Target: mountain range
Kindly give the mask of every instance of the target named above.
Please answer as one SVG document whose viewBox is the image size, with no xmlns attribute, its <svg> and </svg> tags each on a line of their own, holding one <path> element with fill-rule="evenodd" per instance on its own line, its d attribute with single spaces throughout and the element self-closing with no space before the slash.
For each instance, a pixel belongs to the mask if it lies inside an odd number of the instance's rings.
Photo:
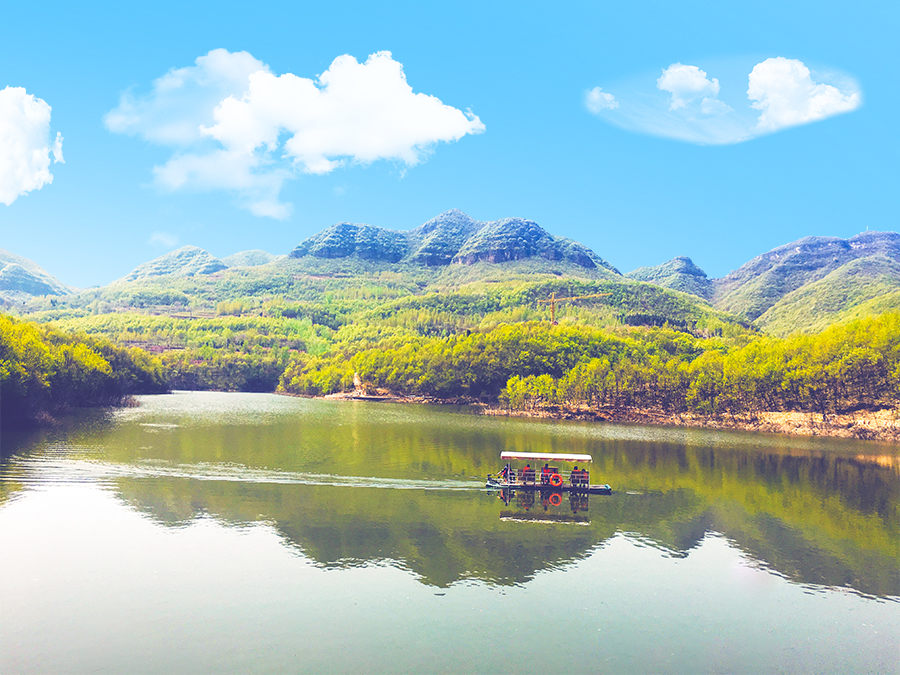
<svg viewBox="0 0 900 675">
<path fill-rule="evenodd" d="M 140 266 L 113 284 L 227 274 L 231 271 L 257 267 L 264 277 L 266 269 L 312 274 L 367 275 L 392 271 L 431 275 L 429 279 L 456 285 L 518 270 L 523 275 L 538 273 L 578 279 L 642 282 L 691 295 L 719 309 L 754 321 L 758 327 L 780 335 L 799 329 L 817 329 L 838 321 L 900 307 L 900 234 L 892 232 L 865 232 L 845 240 L 834 237 L 807 237 L 764 253 L 722 278 L 711 279 L 687 257 L 681 256 L 657 266 L 639 268 L 625 275 L 593 251 L 574 240 L 553 236 L 533 221 L 516 217 L 481 222 L 454 208 L 411 230 L 399 231 L 363 224 L 339 222 L 302 242 L 285 257 L 258 250 L 241 252 L 220 260 L 199 247 L 185 246 Z M 19 304 L 32 297 L 75 293 L 31 261 L 0 249 L 0 298 Z"/>
<path fill-rule="evenodd" d="M 508 218 L 490 222 L 478 221 L 455 209 L 445 212 L 411 231 L 394 231 L 367 225 L 339 223 L 304 241 L 290 253 L 290 257 L 342 258 L 356 256 L 363 259 L 397 263 L 403 262 L 433 267 L 455 264 L 470 265 L 480 262 L 501 263 L 530 259 L 572 263 L 586 269 L 602 268 L 619 275 L 611 265 L 580 243 L 551 235 L 533 221 L 519 218 Z"/>
</svg>

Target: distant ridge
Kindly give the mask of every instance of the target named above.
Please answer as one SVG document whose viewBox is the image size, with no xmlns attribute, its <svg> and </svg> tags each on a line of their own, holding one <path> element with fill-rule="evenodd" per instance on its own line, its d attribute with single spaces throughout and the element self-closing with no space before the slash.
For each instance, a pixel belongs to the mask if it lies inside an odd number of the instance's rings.
<svg viewBox="0 0 900 675">
<path fill-rule="evenodd" d="M 223 258 L 220 260 L 228 267 L 253 267 L 263 265 L 285 257 L 284 255 L 274 255 L 262 250 L 254 249 L 255 250 L 244 251 L 233 254 Z"/>
<path fill-rule="evenodd" d="M 235 268 L 235 277 L 226 275 L 222 280 L 230 299 L 238 287 L 248 295 L 289 289 L 294 282 L 305 278 L 364 281 L 373 275 L 383 275 L 393 283 L 407 284 L 407 289 L 454 288 L 469 284 L 516 280 L 527 281 L 542 276 L 556 279 L 617 281 L 636 286 L 646 284 L 691 294 L 720 310 L 754 321 L 756 327 L 778 336 L 797 331 L 818 331 L 834 323 L 900 309 L 900 234 L 893 232 L 865 232 L 847 239 L 832 237 L 806 237 L 759 255 L 721 279 L 712 279 L 688 257 L 679 256 L 659 265 L 637 268 L 623 277 L 617 269 L 577 241 L 551 235 L 535 222 L 520 217 L 481 222 L 454 208 L 411 230 L 392 230 L 365 224 L 340 222 L 303 241 L 287 256 L 278 256 L 259 250 L 242 251 L 220 260 L 197 246 L 185 246 L 140 266 L 115 283 L 154 280 L 154 293 L 166 291 L 164 277 L 202 277 Z M 0 300 L 21 304 L 46 295 L 64 295 L 74 292 L 31 261 L 0 249 Z"/>
<path fill-rule="evenodd" d="M 713 288 L 712 283 L 702 269 L 695 265 L 689 257 L 679 256 L 669 261 L 657 266 L 639 268 L 627 273 L 626 277 L 650 283 L 674 290 L 693 294 L 707 300 L 711 297 Z"/>
<path fill-rule="evenodd" d="M 6 301 L 19 302 L 35 296 L 50 295 L 71 295 L 74 291 L 30 260 L 0 248 L 0 297 Z"/>
<path fill-rule="evenodd" d="M 848 321 L 894 309 L 900 309 L 900 260 L 893 260 L 882 254 L 877 254 L 849 261 L 816 281 L 808 283 L 785 295 L 755 320 L 756 325 L 773 335 L 786 335 L 799 329 L 815 331 L 821 330 L 834 323 Z"/>
<path fill-rule="evenodd" d="M 776 248 L 755 258 L 723 278 L 714 280 L 713 304 L 718 308 L 756 319 L 787 295 L 810 283 L 818 281 L 851 261 L 880 256 L 890 261 L 900 262 L 900 234 L 892 232 L 865 232 L 848 239 L 833 237 L 807 237 Z"/>
<path fill-rule="evenodd" d="M 404 233 L 369 225 L 340 222 L 304 241 L 289 254 L 292 259 L 307 256 L 330 259 L 354 256 L 366 260 L 372 260 L 396 263 L 406 256 L 409 250 L 409 243 Z"/>
<path fill-rule="evenodd" d="M 206 251 L 195 246 L 184 246 L 139 266 L 118 282 L 134 281 L 167 275 L 186 277 L 211 274 L 226 269 L 227 265 L 221 260 L 214 257 Z"/>
<path fill-rule="evenodd" d="M 480 262 L 497 263 L 535 259 L 572 263 L 588 269 L 601 268 L 618 275 L 618 270 L 579 242 L 551 235 L 533 221 L 519 218 L 509 218 L 488 222 L 478 221 L 454 208 L 410 231 L 390 230 L 366 224 L 338 223 L 304 241 L 291 252 L 290 257 L 344 258 L 349 257 L 392 263 L 402 262 L 433 267 L 451 265 L 473 265 Z"/>
</svg>

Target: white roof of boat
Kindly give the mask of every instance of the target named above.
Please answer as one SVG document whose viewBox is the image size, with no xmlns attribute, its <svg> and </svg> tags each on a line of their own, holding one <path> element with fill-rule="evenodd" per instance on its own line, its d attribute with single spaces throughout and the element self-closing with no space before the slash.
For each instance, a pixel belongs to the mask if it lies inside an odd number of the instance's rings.
<svg viewBox="0 0 900 675">
<path fill-rule="evenodd" d="M 554 461 L 577 462 L 592 462 L 592 455 L 584 454 L 546 453 L 518 452 L 502 452 L 500 456 L 501 460 L 514 460 L 518 459 L 527 460 Z"/>
</svg>

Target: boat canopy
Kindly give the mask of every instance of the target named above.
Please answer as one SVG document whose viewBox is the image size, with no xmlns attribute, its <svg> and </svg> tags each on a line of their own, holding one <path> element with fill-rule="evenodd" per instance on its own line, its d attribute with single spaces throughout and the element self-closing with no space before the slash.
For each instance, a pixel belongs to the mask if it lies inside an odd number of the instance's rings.
<svg viewBox="0 0 900 675">
<path fill-rule="evenodd" d="M 517 452 L 502 452 L 500 456 L 501 460 L 530 460 L 547 461 L 577 462 L 588 463 L 593 461 L 591 455 L 583 454 L 545 453 Z"/>
</svg>

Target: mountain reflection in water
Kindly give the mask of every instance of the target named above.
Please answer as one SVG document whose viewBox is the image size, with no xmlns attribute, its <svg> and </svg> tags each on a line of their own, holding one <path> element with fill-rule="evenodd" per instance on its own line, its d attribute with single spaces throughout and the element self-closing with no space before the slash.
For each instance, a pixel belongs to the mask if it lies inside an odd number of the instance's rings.
<svg viewBox="0 0 900 675">
<path fill-rule="evenodd" d="M 900 547 L 900 468 L 892 448 L 863 443 L 615 426 L 490 419 L 416 406 L 341 403 L 240 395 L 186 394 L 143 398 L 143 406 L 61 430 L 18 437 L 10 444 L 16 452 L 3 460 L 0 499 L 6 501 L 33 487 L 72 480 L 104 485 L 129 506 L 161 525 L 179 527 L 205 516 L 229 525 L 268 524 L 295 550 L 326 569 L 383 563 L 409 570 L 423 583 L 444 588 L 462 580 L 479 580 L 501 586 L 527 583 L 543 570 L 562 568 L 585 558 L 619 534 L 655 547 L 675 558 L 686 557 L 710 535 L 723 535 L 760 566 L 803 585 L 843 588 L 877 598 L 900 598 L 897 552 Z M 483 490 L 484 475 L 497 469 L 501 450 L 586 453 L 593 455 L 592 476 L 613 486 L 614 494 L 572 502 L 568 495 L 557 504 L 541 493 L 503 495 Z"/>
</svg>

